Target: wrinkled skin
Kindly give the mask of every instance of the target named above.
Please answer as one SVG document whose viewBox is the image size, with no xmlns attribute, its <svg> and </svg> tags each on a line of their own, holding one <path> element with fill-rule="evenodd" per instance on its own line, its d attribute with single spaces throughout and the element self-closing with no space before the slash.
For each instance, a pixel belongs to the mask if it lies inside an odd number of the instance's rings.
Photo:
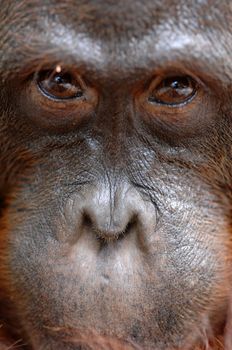
<svg viewBox="0 0 232 350">
<path fill-rule="evenodd" d="M 177 0 L 149 1 L 122 0 L 116 1 L 72 0 L 58 1 L 0 0 L 0 192 L 1 202 L 0 243 L 0 350 L 7 349 L 13 344 L 28 350 L 133 349 L 178 350 L 222 349 L 231 350 L 231 261 L 232 257 L 231 234 L 231 196 L 232 84 L 232 10 L 230 1 L 182 1 Z M 58 66 L 76 73 L 82 79 L 84 98 L 59 101 L 49 98 L 38 87 L 37 75 L 42 70 Z M 173 76 L 190 76 L 197 84 L 196 92 L 190 100 L 177 106 L 151 102 L 152 85 L 156 77 Z"/>
</svg>

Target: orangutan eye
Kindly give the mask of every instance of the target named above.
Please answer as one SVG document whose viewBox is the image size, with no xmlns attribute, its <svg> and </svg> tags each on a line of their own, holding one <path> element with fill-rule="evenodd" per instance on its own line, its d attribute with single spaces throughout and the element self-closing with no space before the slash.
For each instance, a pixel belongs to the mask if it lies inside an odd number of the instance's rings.
<svg viewBox="0 0 232 350">
<path fill-rule="evenodd" d="M 72 72 L 55 70 L 45 70 L 38 73 L 37 79 L 37 84 L 40 90 L 45 95 L 50 98 L 57 100 L 68 100 L 83 97 L 83 91 L 78 80 L 78 77 L 74 74 Z"/>
<path fill-rule="evenodd" d="M 149 102 L 172 106 L 179 105 L 187 102 L 191 100 L 196 93 L 197 89 L 197 84 L 191 77 L 187 76 L 176 76 L 172 77 L 169 77 L 159 81 L 153 90 L 151 95 L 149 98 Z"/>
</svg>

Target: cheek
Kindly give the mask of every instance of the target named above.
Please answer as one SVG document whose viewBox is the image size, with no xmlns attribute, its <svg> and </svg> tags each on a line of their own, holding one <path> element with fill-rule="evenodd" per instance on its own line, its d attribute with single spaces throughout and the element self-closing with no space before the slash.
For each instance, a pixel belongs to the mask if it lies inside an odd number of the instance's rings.
<svg viewBox="0 0 232 350">
<path fill-rule="evenodd" d="M 89 329 L 124 338 L 129 337 L 149 346 L 166 341 L 176 345 L 189 335 L 190 329 L 195 331 L 212 317 L 209 310 L 220 310 L 226 303 L 228 282 L 229 231 L 222 215 L 218 221 L 218 210 L 204 206 L 200 208 L 195 205 L 167 199 L 166 207 L 156 229 L 141 240 L 136 240 L 136 231 L 120 240 L 100 247 L 95 237 L 86 229 L 75 244 L 61 241 L 55 237 L 59 229 L 68 230 L 66 221 L 57 212 L 53 212 L 53 220 L 48 219 L 49 207 L 39 215 L 35 213 L 20 220 L 17 230 L 10 230 L 10 258 L 8 262 L 13 276 L 15 287 L 20 296 L 22 310 L 28 310 L 27 326 L 37 328 L 56 327 L 70 327 L 74 329 Z M 11 214 L 11 222 L 15 216 Z"/>
</svg>

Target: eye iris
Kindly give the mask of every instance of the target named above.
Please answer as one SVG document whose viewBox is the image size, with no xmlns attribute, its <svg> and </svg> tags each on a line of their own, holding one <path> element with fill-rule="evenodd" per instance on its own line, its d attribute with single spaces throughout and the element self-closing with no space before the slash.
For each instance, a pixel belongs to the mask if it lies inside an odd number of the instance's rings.
<svg viewBox="0 0 232 350">
<path fill-rule="evenodd" d="M 162 104 L 173 105 L 177 105 L 187 101 L 195 94 L 196 90 L 194 82 L 190 77 L 185 76 L 183 77 L 174 77 L 163 79 L 155 89 L 149 101 Z"/>
<path fill-rule="evenodd" d="M 78 82 L 77 78 L 70 73 L 66 72 L 59 72 L 59 73 L 52 71 L 42 71 L 38 76 L 37 83 L 41 91 L 50 98 L 62 100 L 72 99 L 80 97 L 84 94 Z"/>
</svg>

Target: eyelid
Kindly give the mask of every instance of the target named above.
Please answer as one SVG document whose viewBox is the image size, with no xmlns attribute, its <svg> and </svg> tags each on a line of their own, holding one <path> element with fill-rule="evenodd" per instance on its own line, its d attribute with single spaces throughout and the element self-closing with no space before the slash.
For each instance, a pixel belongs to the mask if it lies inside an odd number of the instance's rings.
<svg viewBox="0 0 232 350">
<path fill-rule="evenodd" d="M 62 103 L 75 100 L 76 99 L 84 99 L 83 94 L 80 96 L 75 96 L 68 98 L 57 98 L 51 94 L 47 93 L 42 89 L 41 84 L 37 83 L 37 88 L 40 93 L 45 97 L 50 100 L 56 102 L 62 102 Z"/>
<path fill-rule="evenodd" d="M 177 73 L 178 74 L 161 75 L 157 76 L 151 83 L 149 90 L 150 92 L 148 98 L 149 103 L 169 107 L 182 107 L 187 104 L 191 102 L 194 97 L 196 96 L 198 89 L 198 85 L 195 79 L 188 75 Z M 172 79 L 185 78 L 189 81 L 190 81 L 193 88 L 192 90 L 193 90 L 191 94 L 185 98 L 183 98 L 183 101 L 176 101 L 171 102 L 167 101 L 162 101 L 162 99 L 156 98 L 155 97 L 155 92 L 157 88 L 159 88 L 160 85 L 167 80 Z"/>
<path fill-rule="evenodd" d="M 66 102 L 66 103 L 72 100 L 83 100 L 84 98 L 84 92 L 86 88 L 86 83 L 85 85 L 84 81 L 77 72 L 73 69 L 69 69 L 66 67 L 62 68 L 59 64 L 55 68 L 51 69 L 45 69 L 41 70 L 34 75 L 34 79 L 33 80 L 36 85 L 39 92 L 45 97 L 53 101 L 58 102 Z M 69 74 L 71 79 L 73 79 L 73 86 L 76 86 L 76 94 L 73 94 L 73 96 L 59 96 L 59 92 L 57 95 L 52 93 L 52 87 L 50 93 L 48 89 L 47 91 L 45 87 L 47 86 L 43 87 L 43 82 L 49 81 L 50 78 L 52 84 L 52 79 L 57 75 L 64 76 L 65 74 Z M 71 82 L 70 85 L 72 85 Z"/>
<path fill-rule="evenodd" d="M 146 82 L 146 86 L 148 83 L 149 87 L 151 83 L 156 81 L 156 80 L 174 77 L 177 76 L 188 76 L 190 77 L 197 82 L 198 85 L 204 89 L 209 89 L 209 84 L 207 80 L 208 76 L 205 76 L 205 70 L 201 70 L 200 67 L 195 67 L 186 63 L 187 62 L 177 62 L 173 61 L 175 62 L 167 62 L 164 66 L 160 66 L 157 70 L 154 70 L 152 75 L 150 79 Z"/>
</svg>

